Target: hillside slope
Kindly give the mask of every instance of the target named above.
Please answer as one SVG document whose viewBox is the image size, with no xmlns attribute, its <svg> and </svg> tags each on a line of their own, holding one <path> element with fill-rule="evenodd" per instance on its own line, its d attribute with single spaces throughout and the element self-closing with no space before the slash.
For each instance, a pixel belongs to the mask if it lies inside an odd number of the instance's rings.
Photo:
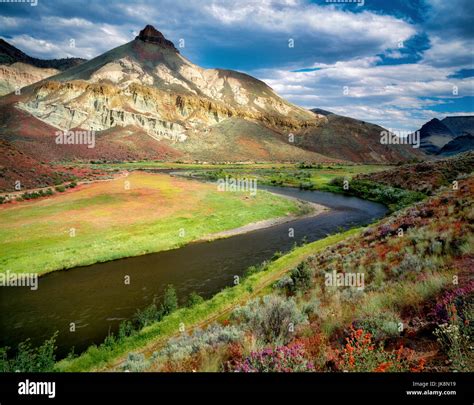
<svg viewBox="0 0 474 405">
<path fill-rule="evenodd" d="M 296 144 L 305 149 L 317 152 L 330 157 L 347 160 L 360 163 L 393 163 L 425 158 L 424 154 L 418 150 L 408 145 L 385 145 L 381 143 L 381 134 L 385 129 L 377 125 L 351 118 L 327 112 L 325 112 L 325 120 L 319 125 L 315 127 L 308 127 L 300 132 Z M 310 111 L 320 114 L 324 113 L 320 109 L 314 109 Z"/>
<path fill-rule="evenodd" d="M 34 58 L 26 54 L 6 41 L 0 38 L 0 96 L 11 92 L 34 83 L 68 69 L 84 62 L 86 60 L 79 58 L 69 58 L 45 60 Z"/>
</svg>

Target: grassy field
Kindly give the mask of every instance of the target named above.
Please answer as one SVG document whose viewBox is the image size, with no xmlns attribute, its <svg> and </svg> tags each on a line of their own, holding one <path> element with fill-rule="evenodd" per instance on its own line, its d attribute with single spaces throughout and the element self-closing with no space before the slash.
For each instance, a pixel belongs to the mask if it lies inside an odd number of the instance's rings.
<svg viewBox="0 0 474 405">
<path fill-rule="evenodd" d="M 255 178 L 261 184 L 284 187 L 293 187 L 308 190 L 317 190 L 350 195 L 384 204 L 392 212 L 396 211 L 424 198 L 423 193 L 406 190 L 379 183 L 353 178 L 359 175 L 375 175 L 379 172 L 386 170 L 388 166 L 376 165 L 312 165 L 301 164 L 277 168 L 264 168 L 251 166 L 205 169 L 191 169 L 182 171 L 180 175 L 210 180 L 216 180 L 227 176 L 237 178 Z M 347 179 L 348 189 L 344 188 L 344 183 Z"/>
<path fill-rule="evenodd" d="M 252 165 L 242 166 L 212 167 L 188 168 L 189 172 L 194 176 L 215 179 L 227 176 L 256 178 L 259 183 L 278 186 L 297 187 L 308 189 L 314 189 L 336 191 L 331 189 L 330 182 L 334 179 L 340 177 L 350 179 L 359 174 L 366 174 L 385 170 L 389 167 L 380 165 L 317 165 L 313 166 L 297 165 L 286 165 L 270 167 Z"/>
<path fill-rule="evenodd" d="M 240 227 L 249 223 L 282 216 L 301 213 L 302 206 L 295 202 L 260 190 L 255 196 L 244 193 L 218 192 L 215 185 L 157 174 L 151 174 L 135 172 L 128 177 L 81 186 L 50 198 L 0 206 L 0 242 L 1 248 L 0 271 L 46 273 L 51 271 L 165 250 L 178 247 L 209 234 Z"/>
<path fill-rule="evenodd" d="M 137 162 L 77 164 L 77 166 L 108 171 L 133 170 L 179 170 L 184 171 L 195 177 L 210 179 L 222 178 L 226 176 L 255 178 L 261 184 L 325 190 L 337 192 L 338 190 L 330 185 L 331 180 L 338 177 L 350 179 L 359 174 L 368 174 L 383 171 L 393 167 L 384 165 L 356 165 L 328 164 L 308 164 L 302 163 L 298 164 L 286 163 L 253 163 L 209 164 L 149 161 L 141 161 Z"/>
</svg>

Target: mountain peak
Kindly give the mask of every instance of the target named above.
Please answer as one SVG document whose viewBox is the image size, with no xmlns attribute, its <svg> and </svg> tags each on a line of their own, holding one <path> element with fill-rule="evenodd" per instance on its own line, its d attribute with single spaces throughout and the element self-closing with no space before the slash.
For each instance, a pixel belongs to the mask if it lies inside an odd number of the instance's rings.
<svg viewBox="0 0 474 405">
<path fill-rule="evenodd" d="M 177 50 L 172 42 L 165 38 L 163 34 L 151 25 L 146 25 L 145 28 L 140 31 L 138 36 L 134 39 L 158 45 L 178 51 Z"/>
</svg>

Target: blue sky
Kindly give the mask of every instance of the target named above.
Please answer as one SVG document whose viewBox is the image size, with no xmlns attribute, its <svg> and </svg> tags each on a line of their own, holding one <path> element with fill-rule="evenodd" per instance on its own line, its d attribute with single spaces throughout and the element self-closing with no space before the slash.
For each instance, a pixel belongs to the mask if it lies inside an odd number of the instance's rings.
<svg viewBox="0 0 474 405">
<path fill-rule="evenodd" d="M 379 124 L 395 130 L 414 130 L 433 117 L 474 113 L 474 20 L 474 2 L 470 0 L 354 0 L 346 3 L 302 0 L 216 0 L 212 1 L 174 0 L 144 1 L 140 0 L 80 1 L 38 0 L 38 5 L 0 3 L 0 36 L 31 55 L 43 58 L 74 56 L 90 58 L 131 40 L 143 26 L 150 23 L 176 44 L 181 38 L 186 42 L 180 53 L 202 67 L 216 67 L 240 70 L 262 79 L 282 96 L 303 107 L 317 107 Z M 69 46 L 73 38 L 76 47 Z"/>
</svg>

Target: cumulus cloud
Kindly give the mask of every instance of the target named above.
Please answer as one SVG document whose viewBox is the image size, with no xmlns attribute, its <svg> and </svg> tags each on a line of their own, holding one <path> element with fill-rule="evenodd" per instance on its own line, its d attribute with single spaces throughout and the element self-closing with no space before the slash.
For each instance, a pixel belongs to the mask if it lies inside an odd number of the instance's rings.
<svg viewBox="0 0 474 405">
<path fill-rule="evenodd" d="M 433 118 L 433 112 L 428 107 L 439 106 L 472 94 L 472 80 L 468 78 L 449 78 L 454 73 L 454 68 L 441 68 L 419 63 L 392 65 L 379 65 L 380 58 L 375 57 L 336 63 L 332 65 L 317 64 L 318 69 L 305 72 L 295 72 L 273 69 L 255 72 L 278 93 L 293 102 L 308 108 L 317 107 L 368 121 L 372 121 L 386 127 L 415 130 L 427 119 Z"/>
</svg>

